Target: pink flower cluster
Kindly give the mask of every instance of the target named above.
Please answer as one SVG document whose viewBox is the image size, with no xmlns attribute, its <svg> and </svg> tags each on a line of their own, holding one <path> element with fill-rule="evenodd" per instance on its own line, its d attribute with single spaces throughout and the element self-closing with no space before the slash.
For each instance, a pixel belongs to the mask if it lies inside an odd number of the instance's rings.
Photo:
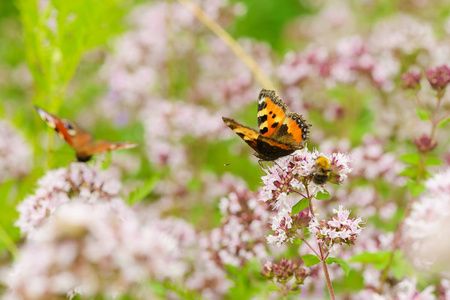
<svg viewBox="0 0 450 300">
<path fill-rule="evenodd" d="M 283 206 L 285 197 L 293 192 L 299 192 L 304 191 L 307 186 L 309 187 L 309 193 L 314 194 L 322 189 L 321 185 L 317 185 L 313 184 L 312 180 L 314 176 L 318 171 L 316 164 L 317 159 L 322 156 L 326 158 L 330 164 L 330 171 L 336 183 L 342 183 L 352 170 L 349 165 L 350 158 L 347 154 L 341 153 L 334 153 L 330 155 L 326 155 L 317 151 L 311 152 L 306 149 L 297 151 L 291 155 L 279 158 L 273 166 L 266 169 L 266 175 L 262 177 L 263 185 L 263 189 L 261 193 L 261 200 L 275 202 L 271 204 L 277 209 Z"/>
<path fill-rule="evenodd" d="M 0 184 L 6 180 L 18 178 L 22 177 L 28 174 L 30 170 L 32 161 L 31 154 L 32 156 L 32 150 L 24 138 L 14 127 L 4 120 L 0 120 Z"/>
<path fill-rule="evenodd" d="M 279 245 L 287 241 L 293 242 L 294 237 L 290 231 L 297 228 L 302 221 L 306 216 L 291 216 L 292 206 L 299 200 L 296 196 L 297 201 L 292 197 L 287 197 L 292 193 L 306 197 L 312 197 L 318 192 L 323 190 L 323 185 L 316 185 L 313 181 L 314 176 L 319 172 L 317 164 L 317 160 L 320 156 L 326 158 L 330 164 L 330 170 L 326 171 L 330 173 L 330 179 L 333 178 L 335 183 L 343 183 L 344 180 L 352 170 L 349 165 L 350 158 L 347 154 L 339 153 L 334 153 L 330 155 L 326 155 L 318 152 L 310 152 L 306 149 L 296 151 L 293 155 L 279 158 L 274 165 L 265 170 L 267 175 L 262 177 L 264 186 L 261 192 L 260 200 L 269 202 L 273 208 L 277 210 L 277 216 L 271 217 L 270 221 L 272 229 L 275 233 L 267 237 L 268 243 L 276 243 Z M 297 220 L 294 227 L 293 219 Z"/>
<path fill-rule="evenodd" d="M 450 259 L 448 256 L 450 249 L 450 242 L 448 238 L 450 231 L 447 225 L 450 220 L 450 168 L 448 167 L 429 179 L 425 182 L 426 190 L 422 196 L 413 205 L 412 211 L 410 215 L 405 221 L 405 225 L 406 247 L 410 247 L 411 251 L 407 252 L 415 265 L 421 269 L 430 269 L 436 272 L 450 269 Z"/>
<path fill-rule="evenodd" d="M 99 294 L 113 296 L 124 293 L 132 293 L 134 288 L 150 278 L 162 280 L 169 278 L 180 281 L 189 270 L 190 266 L 187 259 L 189 248 L 196 244 L 196 234 L 187 223 L 176 227 L 176 222 L 160 221 L 141 223 L 132 211 L 125 206 L 118 209 L 109 202 L 86 203 L 79 201 L 73 201 L 56 210 L 25 244 L 22 248 L 19 260 L 13 266 L 8 277 L 8 284 L 15 299 L 49 299 L 53 297 L 79 293 L 86 297 L 94 297 Z"/>
<path fill-rule="evenodd" d="M 336 249 L 337 245 L 347 244 L 351 244 L 353 245 L 357 237 L 361 232 L 360 222 L 362 224 L 362 218 L 349 217 L 350 211 L 343 208 L 343 205 L 339 205 L 339 210 L 334 209 L 332 213 L 335 213 L 330 220 L 322 220 L 319 222 L 316 217 L 313 217 L 309 225 L 309 230 L 320 242 L 324 246 L 331 249 Z"/>
<path fill-rule="evenodd" d="M 208 236 L 208 247 L 212 252 L 212 254 L 218 264 L 222 266 L 226 265 L 241 266 L 256 257 L 259 261 L 267 260 L 269 256 L 267 246 L 265 242 L 265 234 L 268 229 L 268 223 L 269 215 L 264 203 L 257 201 L 257 194 L 250 192 L 247 188 L 230 193 L 227 197 L 223 197 L 220 201 L 219 207 L 223 216 L 221 226 L 212 230 Z"/>
<path fill-rule="evenodd" d="M 39 227 L 61 206 L 75 200 L 87 203 L 94 203 L 104 201 L 111 201 L 121 206 L 118 194 L 121 188 L 120 181 L 112 177 L 108 172 L 100 171 L 96 167 L 91 167 L 83 163 L 73 163 L 67 168 L 62 168 L 50 171 L 45 176 L 38 180 L 38 186 L 34 195 L 30 195 L 16 207 L 20 214 L 16 224 L 20 229 L 22 233 L 27 235 L 32 234 Z"/>
</svg>

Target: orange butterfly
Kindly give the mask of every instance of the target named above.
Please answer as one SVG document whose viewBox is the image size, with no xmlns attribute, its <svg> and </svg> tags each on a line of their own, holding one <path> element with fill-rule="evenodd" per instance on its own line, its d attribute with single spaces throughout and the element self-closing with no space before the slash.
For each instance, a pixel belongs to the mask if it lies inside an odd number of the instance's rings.
<svg viewBox="0 0 450 300">
<path fill-rule="evenodd" d="M 94 154 L 107 151 L 122 149 L 127 149 L 135 147 L 139 145 L 128 142 L 111 142 L 102 140 L 95 143 L 93 136 L 79 127 L 76 123 L 69 120 L 59 118 L 47 112 L 41 108 L 34 106 L 40 116 L 46 123 L 50 127 L 56 131 L 61 138 L 65 139 L 68 144 L 75 150 L 76 154 L 77 160 L 81 162 L 87 162 Z"/>
<path fill-rule="evenodd" d="M 253 129 L 240 124 L 229 118 L 223 117 L 223 121 L 252 148 L 256 151 L 255 156 L 262 161 L 272 161 L 292 153 L 297 150 L 304 148 L 304 143 L 309 137 L 309 128 L 312 124 L 307 124 L 303 116 L 297 113 L 288 111 L 286 105 L 282 99 L 276 95 L 275 91 L 271 90 L 262 89 L 259 95 L 258 106 L 258 122 L 259 132 Z"/>
</svg>

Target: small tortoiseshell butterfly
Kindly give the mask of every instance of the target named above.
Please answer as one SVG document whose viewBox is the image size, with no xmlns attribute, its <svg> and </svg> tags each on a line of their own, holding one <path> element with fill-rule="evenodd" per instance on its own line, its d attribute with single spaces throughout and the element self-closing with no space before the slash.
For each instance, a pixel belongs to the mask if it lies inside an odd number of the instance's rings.
<svg viewBox="0 0 450 300">
<path fill-rule="evenodd" d="M 35 107 L 40 117 L 46 122 L 46 124 L 56 131 L 60 137 L 64 139 L 75 151 L 77 160 L 81 162 L 87 162 L 94 154 L 107 151 L 122 149 L 127 149 L 135 147 L 139 145 L 128 142 L 111 142 L 102 140 L 97 142 L 94 141 L 94 137 L 87 132 L 82 130 L 76 123 L 69 120 L 59 118 L 51 114 L 36 106 Z"/>
<path fill-rule="evenodd" d="M 307 124 L 303 116 L 297 113 L 288 111 L 286 105 L 282 99 L 276 95 L 275 91 L 271 90 L 262 89 L 259 95 L 258 102 L 258 122 L 259 132 L 253 129 L 240 124 L 232 119 L 223 117 L 223 121 L 252 148 L 256 151 L 255 156 L 262 161 L 272 161 L 292 153 L 297 150 L 304 148 L 304 143 L 309 137 L 309 128 L 312 124 Z"/>
</svg>

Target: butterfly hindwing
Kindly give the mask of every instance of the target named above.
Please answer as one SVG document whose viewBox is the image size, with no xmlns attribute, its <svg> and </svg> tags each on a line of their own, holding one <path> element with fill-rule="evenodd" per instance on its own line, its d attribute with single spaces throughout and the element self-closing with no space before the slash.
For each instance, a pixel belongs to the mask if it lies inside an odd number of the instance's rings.
<svg viewBox="0 0 450 300">
<path fill-rule="evenodd" d="M 302 146 L 304 142 L 309 138 L 309 126 L 306 122 L 303 116 L 297 113 L 289 112 L 280 128 L 275 137 L 278 141 L 295 146 Z"/>
<path fill-rule="evenodd" d="M 258 104 L 258 111 L 257 113 L 259 130 L 261 135 L 268 137 L 272 137 L 276 134 L 280 127 L 283 123 L 285 119 L 287 109 L 285 104 L 282 99 L 278 97 L 274 91 L 264 89 L 259 93 Z"/>
</svg>

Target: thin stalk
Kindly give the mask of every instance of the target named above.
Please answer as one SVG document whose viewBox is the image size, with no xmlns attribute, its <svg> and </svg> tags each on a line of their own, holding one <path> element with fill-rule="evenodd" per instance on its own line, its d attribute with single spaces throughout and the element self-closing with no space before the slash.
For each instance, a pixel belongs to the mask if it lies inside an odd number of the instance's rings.
<svg viewBox="0 0 450 300">
<path fill-rule="evenodd" d="M 323 256 L 322 248 L 320 244 L 318 245 L 320 246 L 319 248 L 321 253 L 322 265 L 323 270 L 325 275 L 327 286 L 330 295 L 330 299 L 335 300 L 335 297 L 329 274 L 326 262 L 325 263 L 325 259 Z"/>
<path fill-rule="evenodd" d="M 186 6 L 193 14 L 222 40 L 233 52 L 251 71 L 262 86 L 271 89 L 275 89 L 273 84 L 268 77 L 267 78 L 258 65 L 252 57 L 248 55 L 239 43 L 227 32 L 216 22 L 212 19 L 197 5 L 193 1 L 189 0 L 177 0 L 182 4 Z"/>
</svg>

